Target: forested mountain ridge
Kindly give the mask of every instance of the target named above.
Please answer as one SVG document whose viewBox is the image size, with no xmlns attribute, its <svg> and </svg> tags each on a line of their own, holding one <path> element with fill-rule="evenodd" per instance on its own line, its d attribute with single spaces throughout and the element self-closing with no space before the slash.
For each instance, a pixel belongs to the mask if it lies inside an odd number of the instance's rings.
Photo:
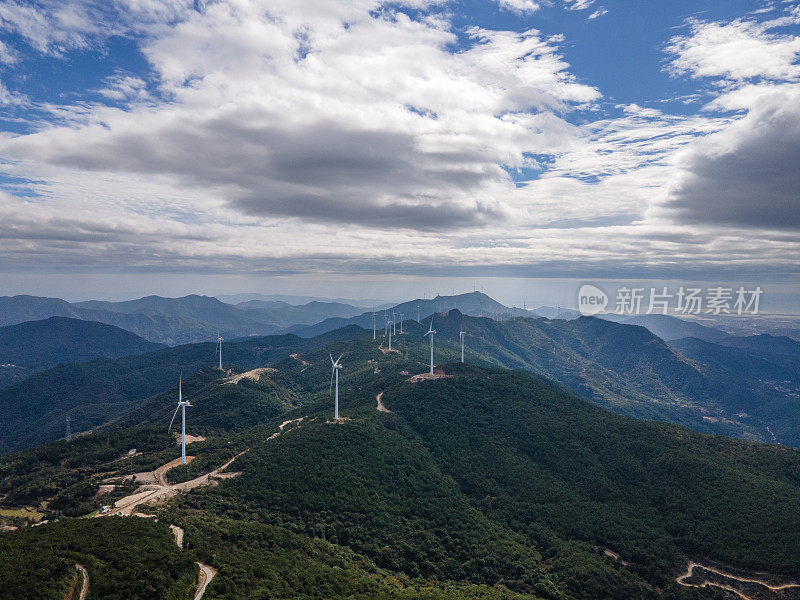
<svg viewBox="0 0 800 600">
<path fill-rule="evenodd" d="M 184 345 L 117 359 L 97 359 L 89 362 L 64 364 L 42 372 L 0 390 L 0 409 L 5 417 L 4 426 L 0 431 L 0 452 L 18 450 L 57 439 L 66 435 L 66 417 L 70 417 L 72 434 L 76 434 L 102 425 L 120 416 L 144 399 L 175 385 L 179 374 L 189 375 L 202 367 L 217 364 L 216 346 L 210 343 Z M 254 368 L 281 357 L 327 344 L 334 340 L 366 336 L 367 332 L 357 328 L 346 328 L 317 338 L 303 339 L 290 335 L 260 337 L 238 342 L 226 343 L 223 348 L 224 363 Z"/>
<path fill-rule="evenodd" d="M 466 344 L 469 361 L 540 373 L 612 411 L 638 418 L 670 421 L 702 431 L 763 441 L 800 445 L 798 429 L 792 425 L 800 418 L 796 404 L 791 402 L 793 370 L 799 365 L 793 356 L 765 356 L 740 370 L 696 355 L 684 356 L 677 341 L 672 348 L 646 329 L 587 317 L 569 321 L 523 318 L 500 322 L 487 318 L 469 317 L 453 311 L 435 317 L 437 355 L 447 361 L 459 357 L 458 332 L 463 325 L 467 331 Z M 0 433 L 0 449 L 19 449 L 61 437 L 66 431 L 65 418 L 70 415 L 73 432 L 85 431 L 113 419 L 139 401 L 174 384 L 176 374 L 183 370 L 187 375 L 202 366 L 217 363 L 214 344 L 197 344 L 169 348 L 136 357 L 57 367 L 0 391 L 0 408 L 5 407 L 8 417 L 7 428 Z M 371 337 L 372 332 L 352 325 L 314 338 L 300 338 L 292 335 L 256 337 L 223 344 L 224 362 L 250 368 L 341 338 Z M 422 337 L 430 318 L 421 324 L 405 319 L 405 349 L 423 359 L 428 350 Z M 710 351 L 721 356 L 746 351 L 711 344 Z"/>
<path fill-rule="evenodd" d="M 689 360 L 675 342 L 673 348 L 643 327 L 621 324 L 592 317 L 581 317 L 570 321 L 522 318 L 502 322 L 465 316 L 455 311 L 433 317 L 440 343 L 458 344 L 460 327 L 465 327 L 468 356 L 508 368 L 521 369 L 545 375 L 613 412 L 642 419 L 654 419 L 686 425 L 698 431 L 769 442 L 777 441 L 800 446 L 800 431 L 791 425 L 800 417 L 800 407 L 791 401 L 791 370 L 800 368 L 797 360 L 790 357 L 762 357 L 761 362 L 735 372 L 719 362 Z M 726 356 L 735 353 L 735 349 L 703 342 L 708 350 Z M 427 328 L 429 319 L 420 326 L 415 323 L 407 324 L 408 330 L 418 334 Z M 784 414 L 769 407 L 785 406 Z M 762 381 L 772 376 L 776 378 L 771 385 Z"/>
<path fill-rule="evenodd" d="M 800 576 L 800 544 L 795 534 L 800 524 L 800 455 L 796 450 L 702 435 L 674 425 L 639 421 L 607 413 L 544 379 L 519 372 L 438 363 L 445 376 L 439 379 L 410 381 L 411 375 L 426 371 L 424 348 L 404 335 L 395 341 L 398 352 L 384 353 L 372 339 L 343 340 L 274 361 L 271 370 L 236 379 L 207 368 L 186 380 L 188 433 L 207 438 L 188 447 L 195 460 L 168 475 L 180 482 L 208 471 L 243 451 L 229 469 L 241 475 L 176 496 L 164 506 L 139 508 L 185 529 L 188 555 L 219 570 L 207 593 L 209 598 L 504 598 L 525 599 L 708 598 L 711 592 L 681 587 L 675 581 L 690 559 L 712 560 L 727 567 L 767 572 L 782 580 Z M 81 514 L 136 489 L 123 486 L 109 496 L 92 499 L 98 484 L 109 477 L 153 469 L 178 455 L 173 437 L 164 431 L 175 402 L 175 389 L 153 397 L 101 433 L 0 458 L 0 493 L 13 501 L 31 503 L 55 493 L 53 513 Z M 344 353 L 340 387 L 342 422 L 331 423 L 330 355 Z M 50 547 L 58 551 L 64 535 L 45 524 L 42 534 L 56 537 Z M 131 546 L 147 532 L 119 532 Z M 42 581 L 60 577 L 54 569 L 37 572 Z M 107 571 L 107 576 L 123 583 L 131 573 Z M 17 539 L 14 532 L 2 540 L 12 550 Z M 134 446 L 138 456 L 119 459 Z M 377 395 L 388 412 L 376 411 Z"/>
<path fill-rule="evenodd" d="M 106 324 L 64 317 L 51 317 L 43 320 L 26 322 L 0 328 L 0 388 L 29 376 L 35 372 L 47 369 L 63 363 L 85 362 L 97 358 L 115 358 L 158 350 L 163 345 L 150 342 L 128 331 Z"/>
</svg>

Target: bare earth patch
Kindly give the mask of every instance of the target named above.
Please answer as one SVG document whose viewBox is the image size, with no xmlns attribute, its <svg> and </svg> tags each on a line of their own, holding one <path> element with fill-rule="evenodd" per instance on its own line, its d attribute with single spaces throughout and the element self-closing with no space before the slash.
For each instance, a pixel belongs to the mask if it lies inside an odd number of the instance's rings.
<svg viewBox="0 0 800 600">
<path fill-rule="evenodd" d="M 185 439 L 186 437 L 186 444 L 190 444 L 196 442 L 201 442 L 207 439 L 203 436 L 197 436 L 186 434 Z M 181 445 L 181 435 L 178 431 L 174 433 L 177 445 Z"/>
<path fill-rule="evenodd" d="M 138 506 L 148 504 L 161 504 L 174 497 L 177 493 L 187 491 L 199 487 L 218 484 L 219 480 L 238 475 L 238 473 L 222 473 L 233 461 L 247 451 L 247 449 L 232 458 L 216 470 L 188 481 L 172 485 L 166 483 L 166 473 L 171 469 L 180 464 L 180 458 L 172 461 L 153 471 L 153 478 L 156 483 L 141 486 L 136 492 L 117 501 L 113 509 L 105 514 L 129 516 L 133 514 Z M 188 462 L 192 457 L 186 457 Z"/>
<path fill-rule="evenodd" d="M 274 368 L 265 367 L 263 368 L 257 368 L 228 378 L 225 380 L 225 384 L 237 384 L 245 379 L 258 382 L 264 374 L 277 372 Z"/>
<path fill-rule="evenodd" d="M 293 423 L 300 423 L 307 417 L 303 416 L 305 417 L 301 417 L 285 421 L 279 426 L 279 431 L 274 433 L 267 438 L 269 440 L 273 439 L 279 436 L 284 430 L 284 428 Z"/>
<path fill-rule="evenodd" d="M 435 370 L 433 376 L 429 373 L 418 374 L 413 376 L 406 381 L 412 383 L 417 383 L 423 381 L 439 379 L 450 378 L 454 377 L 453 375 L 449 375 L 440 370 Z"/>
<path fill-rule="evenodd" d="M 116 486 L 113 484 L 103 484 L 98 487 L 98 491 L 96 493 L 94 497 L 96 498 L 113 492 Z"/>
<path fill-rule="evenodd" d="M 301 372 L 305 371 L 311 364 L 300 357 L 299 353 L 295 353 L 290 355 L 290 357 L 297 361 L 301 362 Z"/>
<path fill-rule="evenodd" d="M 384 406 L 382 399 L 384 392 L 380 392 L 376 397 L 377 403 L 377 411 L 381 412 L 390 413 L 391 411 Z"/>
<path fill-rule="evenodd" d="M 334 419 L 328 420 L 325 421 L 326 424 L 343 424 L 346 422 L 351 420 L 350 418 L 346 417 L 339 417 L 338 419 Z"/>
</svg>

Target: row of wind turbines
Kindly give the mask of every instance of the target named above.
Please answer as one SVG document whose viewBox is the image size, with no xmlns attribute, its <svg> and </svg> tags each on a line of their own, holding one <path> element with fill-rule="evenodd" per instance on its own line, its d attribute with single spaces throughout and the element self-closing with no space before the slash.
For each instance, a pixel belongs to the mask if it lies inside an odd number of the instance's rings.
<svg viewBox="0 0 800 600">
<path fill-rule="evenodd" d="M 193 405 L 188 401 L 184 401 L 182 397 L 182 372 L 179 377 L 178 403 L 167 430 L 171 432 L 172 426 L 179 411 L 181 412 L 181 464 L 186 464 L 186 408 Z M 331 379 L 331 392 L 334 396 L 334 419 L 339 421 L 339 372 L 342 368 L 341 359 L 345 355 L 341 354 L 335 361 L 331 353 L 329 353 L 332 366 Z M 403 334 L 403 313 L 393 313 L 391 323 L 387 318 L 384 333 L 388 338 L 388 349 L 391 350 L 391 342 L 393 329 L 396 336 L 396 326 L 395 315 L 400 315 L 400 333 Z M 432 314 L 429 329 L 422 337 L 430 337 L 430 365 L 429 373 L 432 378 L 434 374 L 434 336 L 437 332 L 433 327 L 434 316 Z M 465 363 L 465 340 L 466 332 L 463 328 L 463 319 L 459 334 L 461 350 L 461 363 Z M 222 343 L 223 339 L 218 331 L 216 351 L 219 357 L 219 369 L 222 370 Z M 375 319 L 376 313 L 373 312 L 373 339 L 376 339 Z"/>
</svg>

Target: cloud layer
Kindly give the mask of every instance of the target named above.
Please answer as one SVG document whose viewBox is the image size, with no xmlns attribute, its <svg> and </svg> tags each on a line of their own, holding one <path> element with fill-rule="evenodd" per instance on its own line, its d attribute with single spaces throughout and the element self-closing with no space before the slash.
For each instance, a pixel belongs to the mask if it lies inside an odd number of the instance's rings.
<svg viewBox="0 0 800 600">
<path fill-rule="evenodd" d="M 29 99 L 0 83 L 0 104 L 26 108 L 26 132 L 0 134 L 0 167 L 8 180 L 0 204 L 0 249 L 6 270 L 199 270 L 229 272 L 338 271 L 364 273 L 486 272 L 553 276 L 612 272 L 616 275 L 777 271 L 797 273 L 800 145 L 800 38 L 786 30 L 799 22 L 797 9 L 721 22 L 692 21 L 663 47 L 667 75 L 697 83 L 696 98 L 705 98 L 703 110 L 672 113 L 627 99 L 605 99 L 601 83 L 579 80 L 562 54 L 573 41 L 521 25 L 516 31 L 454 26 L 452 3 L 421 0 L 386 3 L 376 0 L 182 0 L 44 1 L 0 0 L 0 27 L 16 40 L 0 44 L 0 62 L 11 68 L 31 52 L 58 61 L 121 37 L 133 41 L 148 68 L 139 72 L 118 71 L 80 97 L 57 104 Z M 549 5 L 585 21 L 607 11 L 590 0 L 547 2 L 497 0 L 500 14 L 527 23 Z"/>
</svg>

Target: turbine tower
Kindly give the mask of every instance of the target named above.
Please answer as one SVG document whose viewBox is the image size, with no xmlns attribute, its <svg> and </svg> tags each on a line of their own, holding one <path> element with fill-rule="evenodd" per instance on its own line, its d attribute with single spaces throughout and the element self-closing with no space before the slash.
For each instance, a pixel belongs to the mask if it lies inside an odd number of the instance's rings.
<svg viewBox="0 0 800 600">
<path fill-rule="evenodd" d="M 465 340 L 466 332 L 463 328 L 463 322 L 462 325 L 461 329 L 459 333 L 461 345 L 461 361 L 462 365 L 465 361 L 464 358 L 465 344 Z"/>
<path fill-rule="evenodd" d="M 392 349 L 392 333 L 393 323 L 389 321 L 388 326 L 388 350 L 391 351 Z"/>
<path fill-rule="evenodd" d="M 403 334 L 403 318 L 404 314 L 403 313 L 399 313 L 400 321 L 400 334 Z"/>
<path fill-rule="evenodd" d="M 339 361 L 343 357 L 343 353 L 335 362 L 330 353 L 329 353 L 332 365 L 331 387 L 331 391 L 333 391 L 334 381 L 335 378 L 335 392 L 334 415 L 335 420 L 339 420 L 339 394 L 338 387 L 339 371 L 342 367 Z"/>
<path fill-rule="evenodd" d="M 432 329 L 433 320 L 433 316 L 431 316 L 431 321 L 429 331 L 422 337 L 430 335 L 430 374 L 432 377 L 434 373 L 433 350 L 434 341 L 434 336 L 437 332 Z"/>
<path fill-rule="evenodd" d="M 223 339 L 220 335 L 220 333 L 218 330 L 218 343 L 219 365 L 219 369 L 221 370 L 223 369 L 222 364 L 222 343 Z"/>
<path fill-rule="evenodd" d="M 186 423 L 185 416 L 185 408 L 192 405 L 187 401 L 182 401 L 182 373 L 179 379 L 179 393 L 178 404 L 169 426 L 168 431 L 170 431 L 175 418 L 180 409 L 182 413 L 182 423 L 181 446 L 181 463 L 186 465 L 186 454 L 185 445 L 186 441 L 185 436 Z"/>
<path fill-rule="evenodd" d="M 373 328 L 373 340 L 376 340 L 376 314 L 373 310 L 372 314 Z"/>
<path fill-rule="evenodd" d="M 417 304 L 417 319 L 418 325 L 420 322 L 420 306 L 421 305 Z"/>
<path fill-rule="evenodd" d="M 395 336 L 396 334 L 396 316 L 397 314 L 394 310 L 392 313 L 392 328 L 393 330 L 392 332 Z"/>
</svg>

